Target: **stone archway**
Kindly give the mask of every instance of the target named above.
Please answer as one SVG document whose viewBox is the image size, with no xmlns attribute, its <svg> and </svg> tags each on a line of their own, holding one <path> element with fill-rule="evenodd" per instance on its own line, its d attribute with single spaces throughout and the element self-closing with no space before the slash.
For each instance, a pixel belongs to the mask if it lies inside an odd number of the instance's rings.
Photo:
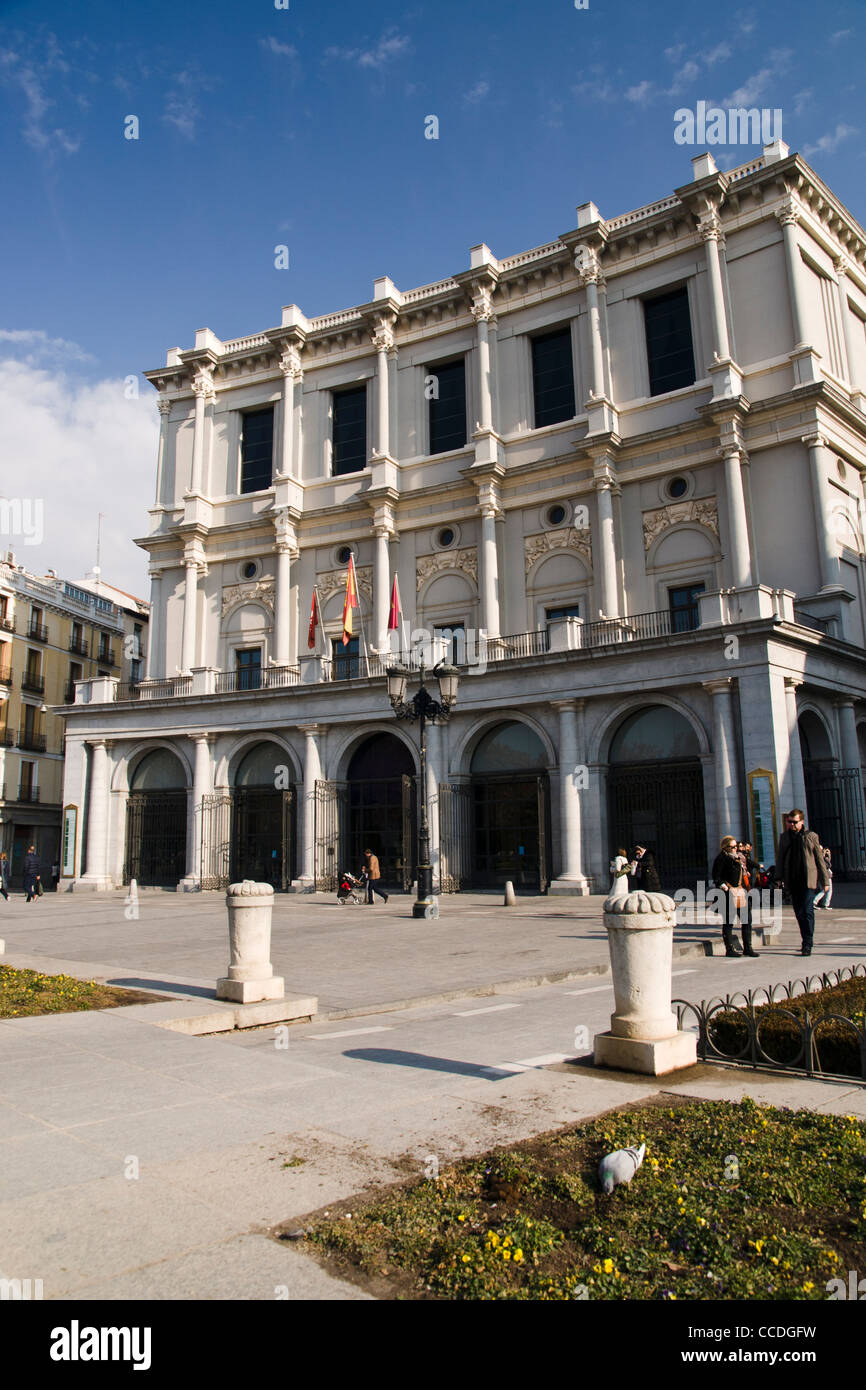
<svg viewBox="0 0 866 1390">
<path fill-rule="evenodd" d="M 470 762 L 471 852 L 470 882 L 480 889 L 500 888 L 510 880 L 516 889 L 533 893 L 546 892 L 550 879 L 550 817 L 547 751 L 540 737 L 525 722 L 507 719 L 488 728 L 476 743 Z"/>
<path fill-rule="evenodd" d="M 164 746 L 143 754 L 131 774 L 127 809 L 124 883 L 135 879 L 139 886 L 176 887 L 186 870 L 188 795 L 185 769 L 178 756 Z"/>
<path fill-rule="evenodd" d="M 415 761 L 408 746 L 395 733 L 380 731 L 369 735 L 358 744 L 348 760 L 345 784 L 344 837 L 340 852 L 348 853 L 349 863 L 337 866 L 357 872 L 363 862 L 364 850 L 369 847 L 378 858 L 384 887 L 409 891 L 415 873 L 417 796 Z"/>
</svg>

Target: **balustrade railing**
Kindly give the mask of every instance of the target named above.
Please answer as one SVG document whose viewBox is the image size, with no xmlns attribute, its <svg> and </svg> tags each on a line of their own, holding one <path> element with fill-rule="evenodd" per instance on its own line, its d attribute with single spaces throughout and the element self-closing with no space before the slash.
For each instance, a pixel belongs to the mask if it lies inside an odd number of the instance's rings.
<svg viewBox="0 0 866 1390">
<path fill-rule="evenodd" d="M 298 667 L 286 666 L 276 666 L 258 670 L 243 669 L 217 673 L 215 684 L 216 693 L 243 693 L 282 688 L 299 684 L 300 674 Z"/>
</svg>

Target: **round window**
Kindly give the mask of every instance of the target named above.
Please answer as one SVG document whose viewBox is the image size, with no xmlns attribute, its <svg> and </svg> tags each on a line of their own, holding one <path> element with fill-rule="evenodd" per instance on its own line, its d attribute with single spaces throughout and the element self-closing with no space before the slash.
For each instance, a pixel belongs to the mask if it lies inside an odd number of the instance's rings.
<svg viewBox="0 0 866 1390">
<path fill-rule="evenodd" d="M 347 565 L 348 564 L 353 552 L 349 546 L 344 546 L 339 549 L 337 553 L 338 563 Z"/>
<path fill-rule="evenodd" d="M 560 504 L 555 504 L 548 509 L 547 516 L 548 523 L 553 526 L 561 525 L 565 520 L 567 515 L 566 508 Z"/>
<path fill-rule="evenodd" d="M 249 580 L 253 579 L 257 576 L 259 567 L 256 561 L 247 561 L 242 566 L 242 572 L 243 578 Z"/>
<path fill-rule="evenodd" d="M 453 529 L 449 527 L 444 527 L 438 534 L 437 540 L 439 545 L 443 548 L 449 547 L 454 543 L 455 537 L 455 533 Z"/>
<path fill-rule="evenodd" d="M 684 496 L 688 490 L 688 482 L 686 478 L 680 477 L 676 477 L 671 479 L 667 486 L 667 492 L 669 497 L 673 499 L 678 499 Z"/>
<path fill-rule="evenodd" d="M 846 466 L 843 460 L 840 457 L 837 461 L 837 468 L 838 474 L 841 479 L 845 479 L 847 474 Z"/>
</svg>

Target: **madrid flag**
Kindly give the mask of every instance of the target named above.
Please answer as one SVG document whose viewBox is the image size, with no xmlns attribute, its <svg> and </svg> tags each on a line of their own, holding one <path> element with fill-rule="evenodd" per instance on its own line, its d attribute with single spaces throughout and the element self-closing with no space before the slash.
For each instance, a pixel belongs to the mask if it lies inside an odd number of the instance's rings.
<svg viewBox="0 0 866 1390">
<path fill-rule="evenodd" d="M 342 639 L 343 645 L 347 645 L 354 634 L 352 611 L 359 608 L 354 562 L 354 556 L 350 554 L 347 576 L 346 590 L 343 613 L 343 634 Z"/>
<path fill-rule="evenodd" d="M 317 641 L 317 630 L 321 621 L 317 589 L 314 585 L 310 620 L 308 634 L 308 648 L 314 651 Z"/>
<path fill-rule="evenodd" d="M 401 607 L 397 575 L 395 574 L 393 581 L 388 627 L 388 631 L 394 631 L 399 629 L 399 624 L 401 611 Z"/>
</svg>

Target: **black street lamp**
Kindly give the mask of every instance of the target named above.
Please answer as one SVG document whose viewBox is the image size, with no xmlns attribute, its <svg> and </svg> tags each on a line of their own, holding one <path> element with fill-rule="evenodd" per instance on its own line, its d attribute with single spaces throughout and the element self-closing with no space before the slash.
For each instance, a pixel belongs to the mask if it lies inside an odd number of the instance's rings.
<svg viewBox="0 0 866 1390">
<path fill-rule="evenodd" d="M 426 723 L 446 722 L 456 701 L 459 676 L 455 667 L 439 663 L 432 669 L 438 680 L 440 699 L 436 701 L 425 688 L 425 667 L 422 659 L 420 666 L 420 688 L 410 701 L 406 702 L 406 688 L 410 673 L 401 667 L 390 667 L 387 671 L 387 684 L 389 699 L 397 719 L 420 720 L 421 793 L 418 838 L 418 860 L 417 871 L 418 895 L 413 907 L 413 918 L 438 919 L 439 905 L 432 888 L 432 870 L 429 853 L 429 829 L 427 809 L 427 772 Z"/>
</svg>

